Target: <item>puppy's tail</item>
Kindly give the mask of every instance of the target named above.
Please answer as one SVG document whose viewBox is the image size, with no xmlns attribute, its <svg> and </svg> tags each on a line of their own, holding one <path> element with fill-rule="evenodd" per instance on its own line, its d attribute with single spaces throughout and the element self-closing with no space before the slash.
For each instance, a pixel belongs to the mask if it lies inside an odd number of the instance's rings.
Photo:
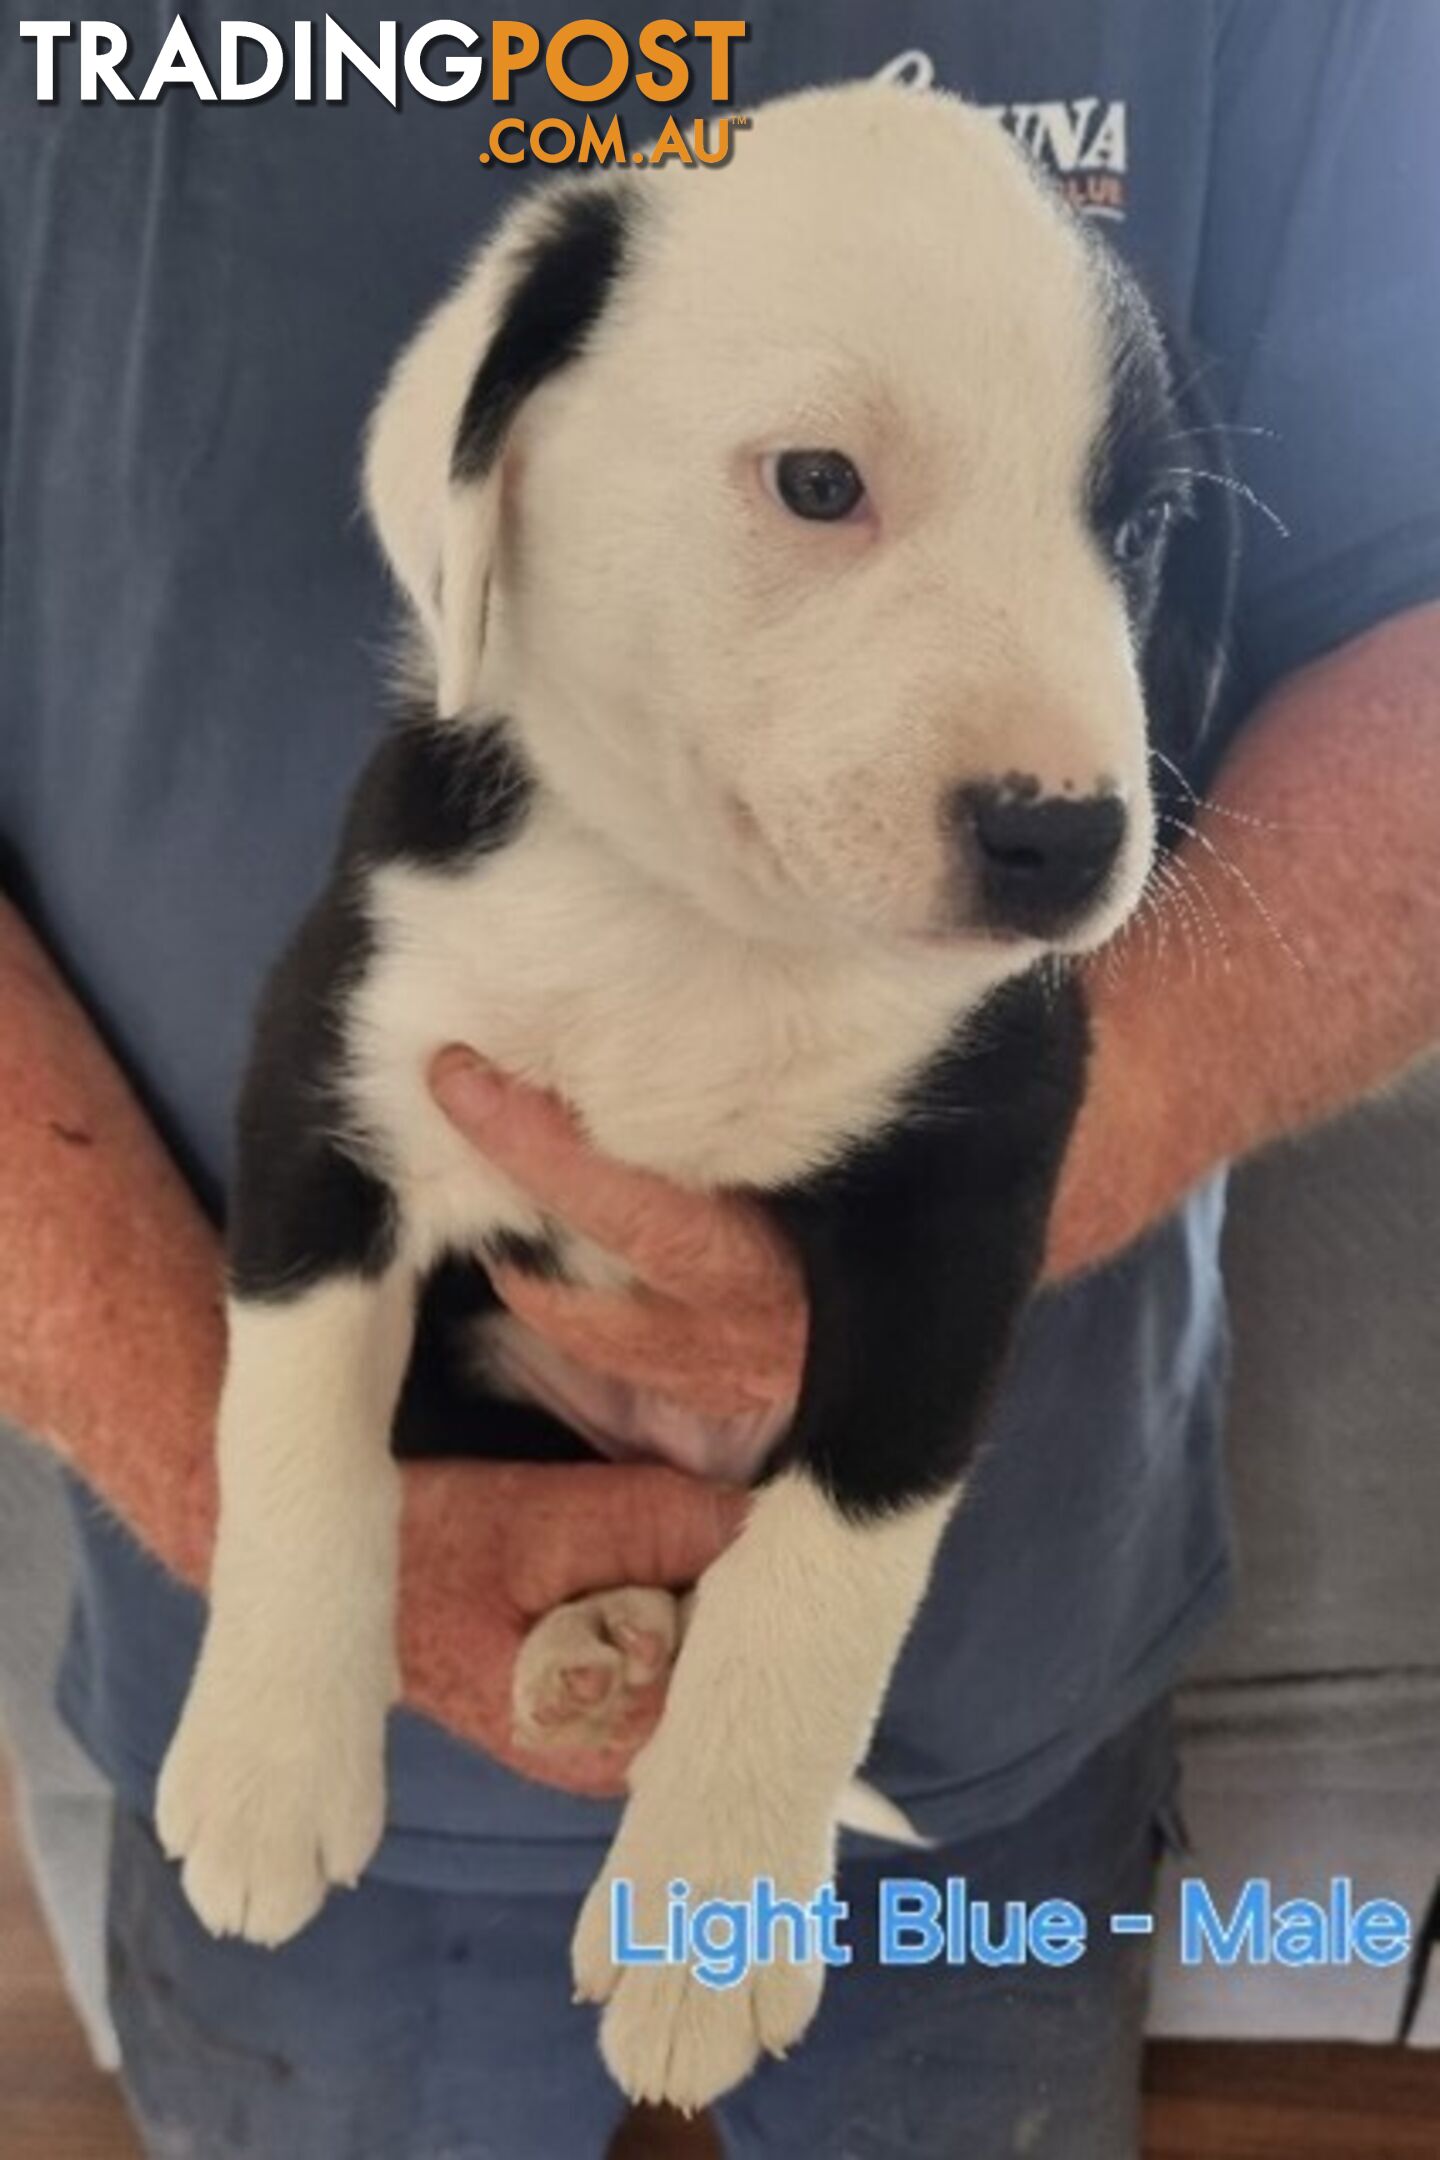
<svg viewBox="0 0 1440 2160">
<path fill-rule="evenodd" d="M 935 1842 L 919 1833 L 903 1810 L 867 1783 L 854 1779 L 846 1787 L 841 1797 L 838 1819 L 841 1826 L 887 1843 L 919 1849 L 928 1849 Z"/>
</svg>

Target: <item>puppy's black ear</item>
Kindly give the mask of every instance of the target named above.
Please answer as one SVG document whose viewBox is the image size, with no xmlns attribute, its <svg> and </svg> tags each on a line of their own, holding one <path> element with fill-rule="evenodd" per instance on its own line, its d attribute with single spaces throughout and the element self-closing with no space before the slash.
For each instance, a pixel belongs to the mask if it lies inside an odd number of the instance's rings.
<svg viewBox="0 0 1440 2160">
<path fill-rule="evenodd" d="M 513 255 L 507 289 L 489 345 L 481 357 L 462 408 L 452 450 L 451 477 L 456 483 L 477 483 L 489 477 L 498 459 L 509 427 L 522 402 L 543 381 L 576 357 L 600 316 L 621 268 L 626 231 L 624 201 L 616 189 L 584 187 L 555 195 L 539 223 Z"/>
<path fill-rule="evenodd" d="M 371 422 L 364 483 L 371 519 L 392 568 L 412 603 L 431 644 L 441 712 L 452 714 L 468 709 L 477 695 L 491 565 L 498 536 L 500 472 L 507 435 L 524 401 L 541 383 L 580 356 L 623 269 L 631 196 L 621 184 L 565 182 L 529 198 L 508 218 L 449 298 L 435 311 L 398 363 Z"/>
<path fill-rule="evenodd" d="M 1222 702 L 1238 572 L 1239 524 L 1223 419 L 1207 386 L 1205 365 L 1168 342 L 1176 391 L 1173 440 L 1177 464 L 1193 470 L 1191 513 L 1176 523 L 1167 545 L 1159 593 L 1145 648 L 1143 678 L 1152 744 L 1160 755 L 1153 777 L 1162 799 L 1184 787 L 1164 762 L 1171 759 L 1192 787 L 1203 788 L 1221 746 L 1215 725 Z"/>
</svg>

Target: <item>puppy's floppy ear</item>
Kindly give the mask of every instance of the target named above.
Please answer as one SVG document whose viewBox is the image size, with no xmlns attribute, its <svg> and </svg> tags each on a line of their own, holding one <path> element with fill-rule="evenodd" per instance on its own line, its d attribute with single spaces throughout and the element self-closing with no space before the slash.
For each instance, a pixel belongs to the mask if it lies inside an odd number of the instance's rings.
<svg viewBox="0 0 1440 2160">
<path fill-rule="evenodd" d="M 1204 784 L 1220 747 L 1215 726 L 1224 684 L 1239 560 L 1239 525 L 1223 423 L 1206 383 L 1206 366 L 1167 338 L 1176 390 L 1174 432 L 1177 461 L 1208 476 L 1193 481 L 1193 513 L 1176 523 L 1167 545 L 1158 599 L 1145 648 L 1143 678 L 1154 747 L 1181 767 L 1192 785 Z M 1163 773 L 1154 775 L 1161 794 L 1170 792 Z"/>
<path fill-rule="evenodd" d="M 473 705 L 478 694 L 490 576 L 498 537 L 501 469 L 509 429 L 528 395 L 545 379 L 576 358 L 600 317 L 623 264 L 629 191 L 613 183 L 569 182 L 532 197 L 511 216 L 402 355 L 377 406 L 367 440 L 364 475 L 366 505 L 381 545 L 429 640 L 435 664 L 439 710 L 454 715 Z"/>
</svg>

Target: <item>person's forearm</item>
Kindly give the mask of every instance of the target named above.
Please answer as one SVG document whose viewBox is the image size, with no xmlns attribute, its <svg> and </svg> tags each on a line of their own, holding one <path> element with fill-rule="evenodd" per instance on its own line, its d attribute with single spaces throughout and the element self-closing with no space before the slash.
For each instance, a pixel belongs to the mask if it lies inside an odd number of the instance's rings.
<svg viewBox="0 0 1440 2160">
<path fill-rule="evenodd" d="M 1226 763 L 1181 852 L 1181 885 L 1158 895 L 1166 929 L 1143 917 L 1090 979 L 1095 1043 L 1090 1087 L 1058 1199 L 1047 1273 L 1055 1278 L 1107 1258 L 1164 1214 L 1208 1171 L 1345 1107 L 1405 1069 L 1440 1038 L 1440 604 L 1398 618 L 1284 682 L 1254 717 Z"/>
<path fill-rule="evenodd" d="M 97 1034 L 20 918 L 0 900 L 0 1413 L 60 1453 L 172 1570 L 198 1583 L 206 1574 L 213 1510 L 211 1437 L 223 1357 L 219 1243 Z"/>
</svg>

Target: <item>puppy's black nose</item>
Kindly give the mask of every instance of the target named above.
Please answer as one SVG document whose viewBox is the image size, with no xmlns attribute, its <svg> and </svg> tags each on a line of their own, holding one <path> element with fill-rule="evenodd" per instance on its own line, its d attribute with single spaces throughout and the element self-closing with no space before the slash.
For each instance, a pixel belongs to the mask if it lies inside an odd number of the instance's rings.
<svg viewBox="0 0 1440 2160">
<path fill-rule="evenodd" d="M 1119 796 L 1103 793 L 1080 798 L 1042 794 L 1034 781 L 1021 780 L 996 784 L 971 784 L 958 791 L 952 810 L 957 828 L 971 842 L 984 920 L 991 927 L 1037 937 L 1056 936 L 1072 925 L 1100 898 L 1114 870 L 1126 834 L 1126 810 Z"/>
</svg>

